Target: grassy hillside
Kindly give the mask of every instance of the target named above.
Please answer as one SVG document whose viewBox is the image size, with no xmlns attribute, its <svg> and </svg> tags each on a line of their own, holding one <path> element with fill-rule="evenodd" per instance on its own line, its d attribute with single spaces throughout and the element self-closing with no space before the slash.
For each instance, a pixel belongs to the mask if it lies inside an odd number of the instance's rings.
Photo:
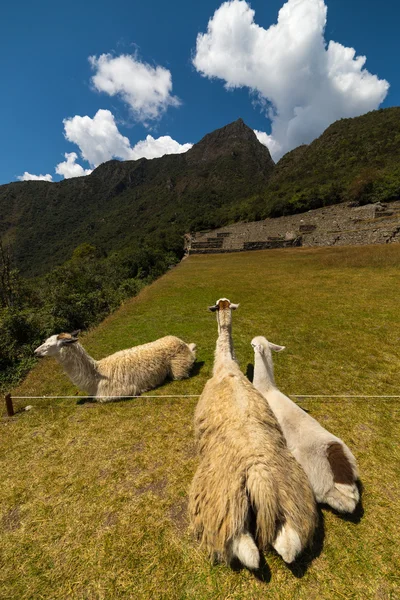
<svg viewBox="0 0 400 600">
<path fill-rule="evenodd" d="M 261 216 L 277 216 L 299 212 L 349 200 L 362 203 L 381 201 L 391 201 L 400 197 L 400 106 L 373 111 L 357 118 L 342 119 L 329 126 L 323 134 L 308 146 L 301 146 L 285 155 L 277 164 L 272 177 L 267 187 L 263 207 L 259 212 Z"/>
<path fill-rule="evenodd" d="M 400 263 L 400 246 L 377 246 L 371 247 L 281 250 L 247 253 L 190 257 L 128 302 L 83 339 L 84 346 L 96 357 L 170 333 L 198 343 L 198 363 L 191 379 L 167 384 L 151 393 L 160 396 L 101 405 L 76 403 L 78 399 L 16 400 L 17 406 L 33 405 L 33 410 L 0 421 L 0 592 L 2 598 L 66 600 L 70 599 L 259 599 L 334 600 L 338 598 L 395 600 L 400 595 L 398 514 L 399 510 L 399 400 L 351 399 L 351 395 L 399 394 L 400 384 L 397 280 Z M 275 359 L 277 384 L 288 394 L 349 394 L 345 399 L 301 400 L 301 406 L 349 444 L 358 460 L 364 489 L 362 508 L 353 520 L 341 518 L 324 508 L 321 512 L 321 525 L 316 546 L 290 570 L 272 551 L 265 554 L 266 565 L 256 577 L 245 570 L 234 572 L 223 566 L 212 566 L 187 531 L 186 494 L 197 463 L 193 440 L 192 417 L 197 398 L 162 398 L 170 394 L 199 394 L 210 374 L 217 331 L 216 320 L 205 308 L 222 295 L 242 304 L 233 316 L 233 334 L 237 356 L 244 372 L 253 359 L 250 339 L 259 333 L 288 348 Z M 74 395 L 76 391 L 53 361 L 45 359 L 32 371 L 14 395 Z"/>
</svg>

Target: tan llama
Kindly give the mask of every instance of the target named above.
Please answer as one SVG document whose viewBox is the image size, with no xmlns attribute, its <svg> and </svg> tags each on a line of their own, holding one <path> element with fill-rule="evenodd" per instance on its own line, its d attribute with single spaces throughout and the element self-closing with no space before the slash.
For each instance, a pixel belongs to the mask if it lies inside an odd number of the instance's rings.
<svg viewBox="0 0 400 600">
<path fill-rule="evenodd" d="M 194 530 L 209 554 L 215 558 L 230 563 L 235 556 L 249 569 L 258 569 L 260 560 L 259 551 L 271 545 L 289 564 L 311 540 L 317 523 L 317 514 L 313 494 L 306 475 L 288 450 L 281 430 L 268 404 L 242 373 L 235 359 L 231 334 L 231 311 L 238 307 L 226 299 L 221 299 L 210 309 L 217 313 L 218 331 L 213 376 L 206 384 L 195 411 L 195 431 L 200 461 L 189 492 L 189 513 Z"/>
</svg>

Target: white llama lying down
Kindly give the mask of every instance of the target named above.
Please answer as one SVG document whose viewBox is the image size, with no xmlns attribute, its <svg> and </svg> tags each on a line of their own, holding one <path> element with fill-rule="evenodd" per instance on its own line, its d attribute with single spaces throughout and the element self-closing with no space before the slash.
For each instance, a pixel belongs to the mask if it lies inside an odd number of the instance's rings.
<svg viewBox="0 0 400 600">
<path fill-rule="evenodd" d="M 274 379 L 274 371 L 271 350 L 278 352 L 285 348 L 271 343 L 264 337 L 260 336 L 254 338 L 251 343 L 254 349 L 255 360 L 253 384 L 264 396 L 275 415 L 281 427 L 286 439 L 288 447 L 308 476 L 317 501 L 328 504 L 339 512 L 353 513 L 359 500 L 359 492 L 356 483 L 358 476 L 356 460 L 347 446 L 338 438 L 325 429 L 313 418 L 277 389 Z"/>
<path fill-rule="evenodd" d="M 102 403 L 119 397 L 139 395 L 161 384 L 169 376 L 173 379 L 181 379 L 189 376 L 190 370 L 196 358 L 196 344 L 187 344 L 177 337 L 167 336 L 152 342 L 117 352 L 98 361 L 94 360 L 78 342 L 77 331 L 71 334 L 63 333 L 49 337 L 45 342 L 34 351 L 36 356 L 41 357 L 50 356 L 56 358 L 74 384 L 89 395 L 95 397 Z"/>
<path fill-rule="evenodd" d="M 206 384 L 195 411 L 195 430 L 199 454 L 199 465 L 192 482 L 189 494 L 189 512 L 194 531 L 212 557 L 230 562 L 236 556 L 248 569 L 258 569 L 260 560 L 259 550 L 271 544 L 286 562 L 290 563 L 312 539 L 317 520 L 315 500 L 307 477 L 288 449 L 277 421 L 265 400 L 242 373 L 235 359 L 231 335 L 231 310 L 238 307 L 221 298 L 211 310 L 216 311 L 219 335 L 216 346 L 213 376 Z"/>
</svg>

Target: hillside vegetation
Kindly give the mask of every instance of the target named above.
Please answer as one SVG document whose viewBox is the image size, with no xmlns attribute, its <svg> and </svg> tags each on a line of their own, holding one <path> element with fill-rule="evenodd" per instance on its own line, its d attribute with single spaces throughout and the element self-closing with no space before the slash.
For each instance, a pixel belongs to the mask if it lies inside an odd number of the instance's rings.
<svg viewBox="0 0 400 600">
<path fill-rule="evenodd" d="M 234 254 L 190 257 L 128 302 L 81 340 L 94 357 L 99 358 L 120 349 L 171 333 L 198 344 L 198 361 L 191 379 L 169 383 L 150 393 L 158 397 L 105 404 L 79 404 L 77 399 L 15 399 L 16 408 L 31 404 L 33 410 L 0 420 L 0 594 L 3 598 L 64 600 L 167 599 L 220 600 L 294 599 L 299 600 L 375 599 L 390 600 L 400 597 L 399 558 L 400 533 L 396 523 L 399 512 L 399 400 L 353 399 L 354 395 L 398 395 L 400 387 L 397 280 L 400 263 L 399 245 L 346 248 L 293 249 Z M 287 348 L 275 358 L 276 383 L 288 394 L 326 394 L 323 400 L 302 399 L 299 404 L 351 447 L 359 463 L 363 487 L 363 504 L 353 519 L 341 518 L 325 508 L 321 512 L 321 525 L 314 548 L 290 569 L 271 551 L 266 553 L 266 566 L 255 576 L 245 570 L 234 572 L 223 566 L 212 566 L 187 530 L 186 494 L 197 463 L 193 439 L 192 418 L 197 399 L 180 395 L 199 394 L 211 372 L 217 331 L 216 317 L 205 309 L 223 295 L 241 304 L 233 316 L 233 335 L 237 357 L 245 373 L 254 360 L 250 340 L 258 333 Z M 42 360 L 13 395 L 17 396 L 74 395 L 77 391 L 52 359 Z"/>
<path fill-rule="evenodd" d="M 288 153 L 275 166 L 268 151 L 257 139 L 254 133 L 241 119 L 207 135 L 185 154 L 164 156 L 156 159 L 119 162 L 115 160 L 102 164 L 90 176 L 53 183 L 43 182 L 21 182 L 0 186 L 0 236 L 4 243 L 12 246 L 16 265 L 25 276 L 42 274 L 68 259 L 76 247 L 83 243 L 90 243 L 107 255 L 129 256 L 145 243 L 158 247 L 170 237 L 179 237 L 181 250 L 183 246 L 182 236 L 186 232 L 214 228 L 241 220 L 251 220 L 294 213 L 344 201 L 363 203 L 400 198 L 400 106 L 371 112 L 360 117 L 337 121 L 309 146 L 302 146 Z"/>
<path fill-rule="evenodd" d="M 31 365 L 32 350 L 40 339 L 58 329 L 86 329 L 98 323 L 124 300 L 133 295 L 180 260 L 184 254 L 183 235 L 190 230 L 209 229 L 240 220 L 248 221 L 297 212 L 349 200 L 359 204 L 378 200 L 389 201 L 400 197 L 400 107 L 372 112 L 359 118 L 341 120 L 329 127 L 320 138 L 287 154 L 275 166 L 268 151 L 241 119 L 207 135 L 185 154 L 165 156 L 157 159 L 119 162 L 110 161 L 99 166 L 91 175 L 55 183 L 30 181 L 0 185 L 0 389 L 21 377 Z"/>
<path fill-rule="evenodd" d="M 350 201 L 363 204 L 380 201 L 386 202 L 400 198 L 400 106 L 371 112 L 358 118 L 342 119 L 334 123 L 317 139 L 308 146 L 301 146 L 285 155 L 276 165 L 273 175 L 266 189 L 265 200 L 261 213 L 263 217 L 291 214 L 345 201 Z"/>
<path fill-rule="evenodd" d="M 186 231 L 217 226 L 229 218 L 231 207 L 250 195 L 263 190 L 273 169 L 273 162 L 267 149 L 259 143 L 253 131 L 240 120 L 209 134 L 185 154 L 168 155 L 152 160 L 143 159 L 122 162 L 115 160 L 102 164 L 89 176 L 65 180 L 58 183 L 38 182 L 21 182 L 0 186 L 0 235 L 4 242 L 12 246 L 17 268 L 26 276 L 39 275 L 68 259 L 77 245 L 89 242 L 107 255 L 117 254 L 122 257 L 133 254 L 145 244 L 159 246 L 167 238 L 180 235 L 181 252 L 183 247 L 183 235 Z"/>
</svg>

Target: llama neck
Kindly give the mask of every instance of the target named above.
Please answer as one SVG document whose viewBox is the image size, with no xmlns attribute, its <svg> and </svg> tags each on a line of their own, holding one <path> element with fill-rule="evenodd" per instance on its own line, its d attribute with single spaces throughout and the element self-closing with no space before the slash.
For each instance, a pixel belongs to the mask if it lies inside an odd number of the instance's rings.
<svg viewBox="0 0 400 600">
<path fill-rule="evenodd" d="M 76 386 L 84 391 L 94 395 L 96 390 L 97 384 L 99 377 L 97 363 L 85 350 L 79 343 L 75 343 L 63 348 L 62 348 L 57 357 L 67 375 Z"/>
<path fill-rule="evenodd" d="M 255 352 L 255 359 L 254 372 L 253 383 L 254 387 L 260 391 L 265 391 L 276 387 L 274 376 L 274 370 L 271 352 L 269 351 L 266 356 L 258 352 Z"/>
<path fill-rule="evenodd" d="M 214 374 L 221 365 L 225 365 L 232 360 L 236 362 L 236 360 L 231 333 L 231 310 L 224 310 L 219 312 L 218 317 L 218 337 L 216 345 L 214 367 Z"/>
</svg>

